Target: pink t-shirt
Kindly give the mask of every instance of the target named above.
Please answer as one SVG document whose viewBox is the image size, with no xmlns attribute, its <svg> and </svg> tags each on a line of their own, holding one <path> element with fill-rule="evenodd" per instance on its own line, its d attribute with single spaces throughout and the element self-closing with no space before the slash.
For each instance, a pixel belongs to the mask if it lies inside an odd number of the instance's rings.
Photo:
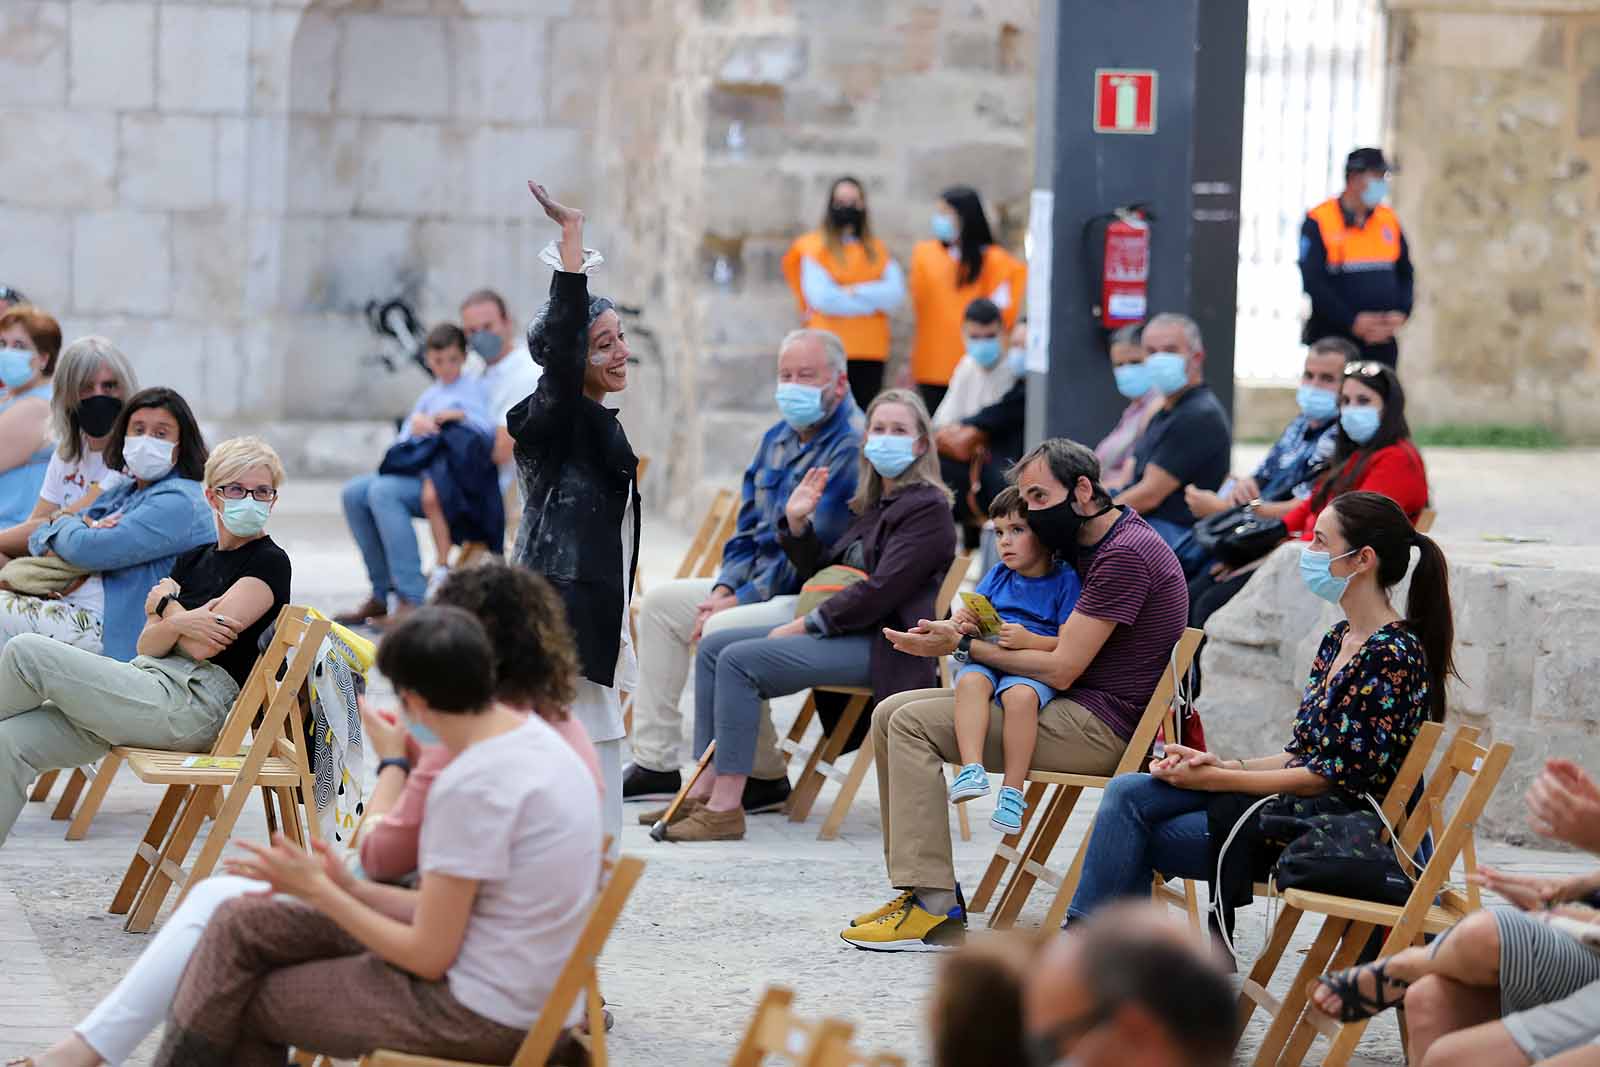
<svg viewBox="0 0 1600 1067">
<path fill-rule="evenodd" d="M 442 745 L 431 745 L 423 748 L 421 757 L 412 770 L 394 808 L 362 831 L 359 844 L 360 863 L 365 876 L 375 881 L 394 881 L 416 872 L 418 864 L 418 848 L 427 795 L 438 774 L 451 760 L 451 753 Z M 604 787 L 596 751 L 581 723 L 570 717 L 562 722 L 546 722 L 576 753 L 594 780 L 603 800 Z"/>
</svg>

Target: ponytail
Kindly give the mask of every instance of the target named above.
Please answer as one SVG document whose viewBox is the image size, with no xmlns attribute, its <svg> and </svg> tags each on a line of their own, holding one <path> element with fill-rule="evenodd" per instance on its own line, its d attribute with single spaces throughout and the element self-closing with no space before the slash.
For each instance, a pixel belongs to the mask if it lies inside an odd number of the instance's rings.
<svg viewBox="0 0 1600 1067">
<path fill-rule="evenodd" d="M 1380 494 L 1363 491 L 1340 494 L 1331 502 L 1347 544 L 1353 549 L 1371 547 L 1378 558 L 1377 578 L 1380 588 L 1389 589 L 1404 578 L 1410 564 L 1410 551 L 1414 546 L 1419 552 L 1407 598 L 1404 620 L 1423 648 L 1429 684 L 1429 719 L 1443 722 L 1447 706 L 1446 682 L 1457 675 L 1453 656 L 1454 630 L 1446 557 L 1436 542 L 1418 531 L 1393 500 Z"/>
</svg>

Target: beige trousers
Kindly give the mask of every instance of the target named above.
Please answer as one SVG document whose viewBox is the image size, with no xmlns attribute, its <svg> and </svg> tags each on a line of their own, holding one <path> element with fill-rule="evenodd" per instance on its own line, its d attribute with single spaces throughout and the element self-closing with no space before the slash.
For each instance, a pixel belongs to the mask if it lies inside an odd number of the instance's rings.
<svg viewBox="0 0 1600 1067">
<path fill-rule="evenodd" d="M 900 693 L 878 704 L 872 725 L 877 765 L 884 851 L 890 882 L 896 887 L 953 890 L 956 884 L 950 833 L 950 815 L 944 764 L 960 763 L 954 727 L 954 690 L 924 689 Z M 1057 772 L 1102 775 L 1112 774 L 1128 744 L 1086 708 L 1065 698 L 1056 698 L 1040 711 L 1033 768 Z M 994 705 L 983 749 L 983 763 L 990 771 L 1002 770 L 1002 710 Z"/>
<path fill-rule="evenodd" d="M 680 768 L 684 728 L 680 702 L 696 646 L 691 643 L 698 605 L 709 596 L 715 582 L 710 579 L 679 579 L 652 587 L 641 600 L 637 654 L 641 681 L 635 696 L 633 731 L 630 741 L 635 764 L 654 771 L 674 771 Z M 733 607 L 711 616 L 704 629 L 707 635 L 723 629 L 762 626 L 774 627 L 793 620 L 797 596 L 778 596 L 769 601 Z M 760 719 L 752 777 L 774 779 L 786 776 L 786 764 L 777 746 L 770 715 L 764 708 Z"/>
</svg>

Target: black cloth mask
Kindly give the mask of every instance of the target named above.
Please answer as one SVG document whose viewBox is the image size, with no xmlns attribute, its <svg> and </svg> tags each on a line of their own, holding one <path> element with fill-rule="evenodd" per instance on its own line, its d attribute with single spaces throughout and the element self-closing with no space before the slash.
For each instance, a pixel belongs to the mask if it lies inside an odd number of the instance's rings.
<svg viewBox="0 0 1600 1067">
<path fill-rule="evenodd" d="M 1108 514 L 1115 505 L 1108 504 L 1100 510 L 1089 516 L 1080 515 L 1074 508 L 1071 494 L 1066 499 L 1053 506 L 1027 509 L 1024 516 L 1030 528 L 1045 546 L 1058 553 L 1074 558 L 1079 550 L 1078 535 L 1083 522 Z"/>
<path fill-rule="evenodd" d="M 831 205 L 829 211 L 829 217 L 833 225 L 841 229 L 847 229 L 858 232 L 864 218 L 864 210 L 858 206 L 852 205 Z"/>
<path fill-rule="evenodd" d="M 115 396 L 102 394 L 90 397 L 80 402 L 77 408 L 78 420 L 83 433 L 92 438 L 104 437 L 110 432 L 123 406 L 123 401 Z"/>
</svg>

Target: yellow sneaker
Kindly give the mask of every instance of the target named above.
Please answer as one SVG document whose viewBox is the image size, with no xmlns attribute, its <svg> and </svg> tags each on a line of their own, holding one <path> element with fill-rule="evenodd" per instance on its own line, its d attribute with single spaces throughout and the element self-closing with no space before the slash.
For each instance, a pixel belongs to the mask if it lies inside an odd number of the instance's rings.
<svg viewBox="0 0 1600 1067">
<path fill-rule="evenodd" d="M 959 905 L 946 915 L 937 915 L 926 911 L 912 895 L 901 908 L 866 924 L 849 927 L 840 934 L 841 938 L 858 949 L 873 951 L 904 951 L 927 952 L 952 950 L 963 945 L 966 929 L 965 915 Z"/>
<path fill-rule="evenodd" d="M 907 890 L 889 902 L 871 911 L 857 916 L 850 921 L 850 927 L 864 926 L 903 909 L 912 899 L 913 894 L 912 890 Z"/>
</svg>

